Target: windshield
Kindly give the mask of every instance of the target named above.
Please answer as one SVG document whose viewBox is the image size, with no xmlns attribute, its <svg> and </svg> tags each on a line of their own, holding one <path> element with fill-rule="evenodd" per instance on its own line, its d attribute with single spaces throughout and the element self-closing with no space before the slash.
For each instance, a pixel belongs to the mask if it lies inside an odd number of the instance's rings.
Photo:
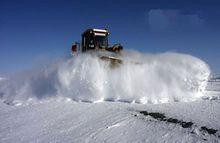
<svg viewBox="0 0 220 143">
<path fill-rule="evenodd" d="M 103 48 L 107 47 L 108 45 L 107 36 L 95 36 L 96 46 Z"/>
</svg>

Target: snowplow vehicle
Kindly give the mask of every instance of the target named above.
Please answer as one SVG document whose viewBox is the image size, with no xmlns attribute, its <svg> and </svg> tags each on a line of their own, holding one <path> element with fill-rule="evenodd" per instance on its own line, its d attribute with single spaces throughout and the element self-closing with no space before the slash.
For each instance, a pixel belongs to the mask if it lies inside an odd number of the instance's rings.
<svg viewBox="0 0 220 143">
<path fill-rule="evenodd" d="M 120 44 L 116 44 L 112 46 L 109 46 L 109 42 L 108 39 L 109 33 L 107 29 L 87 29 L 86 31 L 82 33 L 82 39 L 81 43 L 74 42 L 76 43 L 73 45 L 72 46 L 72 54 L 74 55 L 79 51 L 82 53 L 94 53 L 102 60 L 109 61 L 111 65 L 118 65 L 123 63 L 123 62 L 120 58 L 121 51 L 123 50 L 123 46 Z"/>
</svg>

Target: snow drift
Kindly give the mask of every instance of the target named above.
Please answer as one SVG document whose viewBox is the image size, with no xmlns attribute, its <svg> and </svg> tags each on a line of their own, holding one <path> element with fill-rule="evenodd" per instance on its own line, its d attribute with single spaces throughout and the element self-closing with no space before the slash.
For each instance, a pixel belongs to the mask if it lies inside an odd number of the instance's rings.
<svg viewBox="0 0 220 143">
<path fill-rule="evenodd" d="M 77 101 L 86 101 L 90 102 L 107 101 L 117 101 L 143 103 L 160 103 L 180 101 L 190 101 L 199 98 L 203 95 L 210 71 L 207 65 L 201 60 L 195 57 L 189 55 L 173 53 L 153 54 L 141 54 L 137 52 L 127 52 L 122 56 L 125 61 L 134 61 L 142 64 L 135 64 L 129 63 L 121 65 L 117 68 L 111 69 L 108 62 L 101 60 L 95 56 L 89 55 L 79 55 L 75 57 L 58 62 L 17 75 L 4 82 L 0 82 L 0 92 L 6 102 L 11 102 L 19 100 L 21 101 L 25 101 L 29 99 L 40 99 L 54 96 L 70 98 Z"/>
</svg>

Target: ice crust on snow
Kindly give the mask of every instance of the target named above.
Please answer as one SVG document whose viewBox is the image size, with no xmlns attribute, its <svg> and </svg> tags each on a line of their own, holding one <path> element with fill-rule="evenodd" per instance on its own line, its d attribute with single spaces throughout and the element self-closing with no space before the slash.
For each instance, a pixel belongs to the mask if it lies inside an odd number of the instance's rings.
<svg viewBox="0 0 220 143">
<path fill-rule="evenodd" d="M 199 59 L 190 55 L 174 53 L 150 54 L 141 54 L 137 52 L 127 52 L 121 57 L 126 61 L 133 61 L 141 63 L 138 64 L 127 63 L 113 69 L 111 69 L 108 62 L 100 60 L 98 57 L 91 55 L 84 54 L 68 59 L 48 65 L 43 68 L 36 69 L 10 78 L 10 80 L 0 83 L 0 91 L 7 102 L 11 102 L 17 100 L 39 99 L 53 96 L 66 97 L 78 101 L 99 102 L 104 100 L 111 101 L 118 101 L 142 103 L 162 103 L 180 101 L 190 101 L 195 100 L 203 96 L 203 94 L 210 72 L 209 68 L 206 63 Z"/>
</svg>

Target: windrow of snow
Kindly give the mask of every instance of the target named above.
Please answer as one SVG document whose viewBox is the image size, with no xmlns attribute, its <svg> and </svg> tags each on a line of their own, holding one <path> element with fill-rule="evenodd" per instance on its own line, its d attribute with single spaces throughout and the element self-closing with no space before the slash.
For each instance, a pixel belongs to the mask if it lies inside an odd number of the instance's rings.
<svg viewBox="0 0 220 143">
<path fill-rule="evenodd" d="M 15 76 L 4 82 L 0 83 L 0 92 L 3 96 L 6 102 L 11 102 L 19 100 L 21 101 L 25 101 L 29 99 L 40 99 L 54 96 L 70 98 L 77 101 L 97 102 L 100 101 L 117 101 L 143 103 L 161 103 L 181 101 L 190 101 L 195 100 L 203 96 L 203 92 L 210 73 L 209 68 L 206 63 L 199 59 L 190 55 L 174 53 L 150 54 L 143 54 L 136 52 L 130 52 L 123 53 L 122 57 L 125 63 L 115 68 L 110 68 L 109 62 L 101 60 L 96 56 L 84 54 L 76 56 L 75 57 L 48 65 L 43 68 L 35 69 Z M 137 62 L 138 64 L 132 63 Z"/>
</svg>

